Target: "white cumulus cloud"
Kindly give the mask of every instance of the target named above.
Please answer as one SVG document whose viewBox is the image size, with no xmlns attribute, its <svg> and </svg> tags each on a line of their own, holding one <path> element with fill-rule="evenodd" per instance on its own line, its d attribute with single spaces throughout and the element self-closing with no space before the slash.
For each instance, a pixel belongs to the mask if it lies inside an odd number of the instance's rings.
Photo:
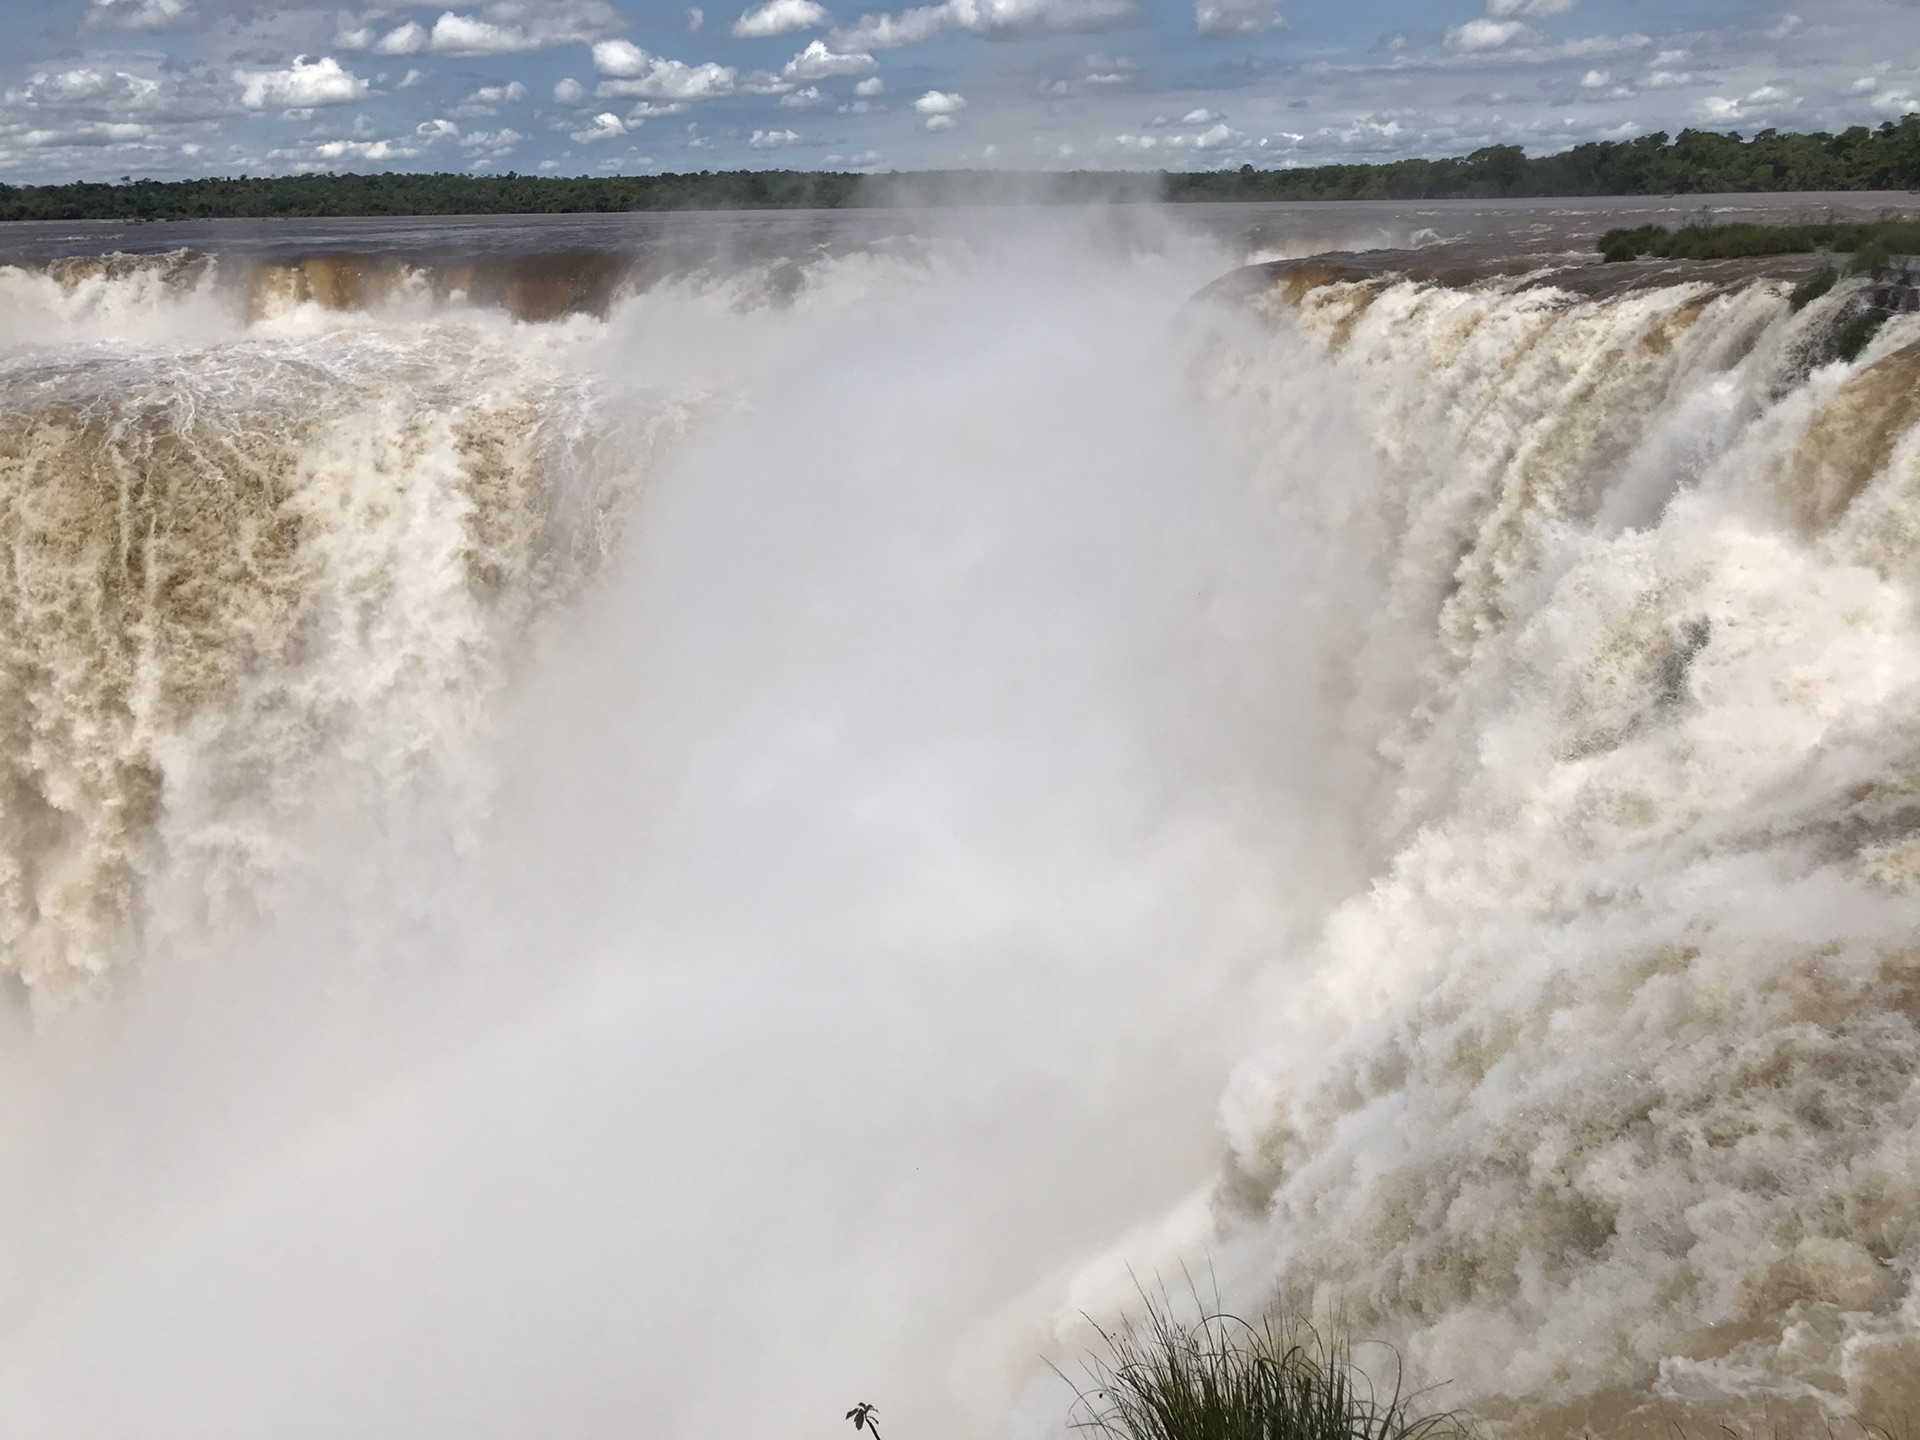
<svg viewBox="0 0 1920 1440">
<path fill-rule="evenodd" d="M 948 0 L 956 25 L 977 35 L 1001 37 L 1044 31 L 1080 32 L 1112 29 L 1141 23 L 1148 17 L 1137 0 Z"/>
<path fill-rule="evenodd" d="M 18 143 L 29 148 L 110 147 L 151 142 L 159 133 L 149 127 L 129 122 L 108 122 L 84 121 L 56 128 L 34 128 L 16 136 Z"/>
<path fill-rule="evenodd" d="M 472 132 L 462 137 L 459 142 L 462 148 L 487 156 L 498 157 L 508 154 L 526 138 L 509 127 L 494 132 L 480 131 Z"/>
<path fill-rule="evenodd" d="M 831 38 L 834 48 L 846 51 L 866 51 L 895 48 L 924 41 L 943 31 L 954 20 L 947 4 L 911 8 L 894 15 L 878 14 L 864 15 L 852 26 L 834 32 Z"/>
<path fill-rule="evenodd" d="M 943 4 L 913 7 L 894 14 L 864 14 L 854 25 L 832 32 L 832 48 L 841 51 L 869 51 L 919 43 L 952 26 L 986 38 L 1005 38 L 1045 32 L 1076 32 L 1114 29 L 1142 23 L 1148 15 L 1138 0 L 947 0 Z M 1196 4 L 1226 3 L 1256 9 L 1273 0 L 1196 0 Z"/>
<path fill-rule="evenodd" d="M 772 131 L 756 129 L 752 133 L 748 143 L 751 148 L 760 149 L 780 148 L 798 143 L 802 137 L 790 129 Z"/>
<path fill-rule="evenodd" d="M 1788 91 L 1778 86 L 1763 85 L 1741 98 L 1714 96 L 1706 97 L 1700 102 L 1699 111 L 1710 120 L 1719 123 L 1727 123 L 1749 118 L 1756 112 L 1776 111 L 1798 105 Z"/>
<path fill-rule="evenodd" d="M 324 160 L 339 160 L 346 159 L 378 161 L 413 157 L 419 153 L 418 149 L 398 144 L 391 140 L 360 141 L 337 139 L 317 144 L 314 153 Z"/>
<path fill-rule="evenodd" d="M 817 0 L 767 0 L 766 4 L 743 13 L 730 29 L 735 38 L 766 38 L 831 24 L 832 16 Z"/>
<path fill-rule="evenodd" d="M 711 62 L 695 65 L 656 56 L 625 40 L 608 40 L 595 45 L 592 53 L 597 70 L 605 78 L 596 91 L 603 95 L 666 101 L 697 101 L 727 96 L 736 88 L 737 70 Z"/>
<path fill-rule="evenodd" d="M 528 96 L 527 86 L 516 80 L 503 85 L 484 86 L 471 93 L 462 104 L 470 106 L 496 106 L 524 101 Z"/>
<path fill-rule="evenodd" d="M 628 134 L 626 126 L 618 116 L 608 111 L 596 116 L 585 129 L 570 132 L 570 137 L 575 143 L 590 144 L 617 139 Z"/>
<path fill-rule="evenodd" d="M 1448 30 L 1445 43 L 1451 50 L 1473 53 L 1496 49 L 1529 32 L 1529 27 L 1519 20 L 1498 20 L 1484 17 L 1472 20 Z"/>
<path fill-rule="evenodd" d="M 620 28 L 620 18 L 604 0 L 497 0 L 474 15 L 447 10 L 435 21 L 429 33 L 429 46 L 434 52 L 459 56 L 486 56 L 530 51 L 601 40 Z"/>
<path fill-rule="evenodd" d="M 82 66 L 70 69 L 34 73 L 23 88 L 5 92 L 5 103 L 30 108 L 63 109 L 91 107 L 121 110 L 144 107 L 158 100 L 162 89 L 159 81 L 124 71 Z"/>
<path fill-rule="evenodd" d="M 186 0 L 91 0 L 87 15 L 88 24 L 134 29 L 158 29 L 184 23 L 193 18 L 193 12 Z"/>
<path fill-rule="evenodd" d="M 249 109 L 260 109 L 270 104 L 297 109 L 354 101 L 363 98 L 369 91 L 368 83 L 353 74 L 331 57 L 310 61 L 299 55 L 288 69 L 273 71 L 235 71 L 232 78 L 241 88 L 241 103 Z"/>
<path fill-rule="evenodd" d="M 1280 23 L 1280 16 L 1274 0 L 1195 0 L 1193 11 L 1196 31 L 1203 36 L 1211 36 L 1256 33 L 1274 28 Z"/>
<path fill-rule="evenodd" d="M 788 62 L 781 72 L 782 78 L 789 82 L 806 82 L 862 74 L 876 68 L 877 63 L 871 54 L 854 51 L 844 52 L 831 49 L 822 41 L 816 39 Z"/>
<path fill-rule="evenodd" d="M 1579 0 L 1485 0 L 1484 16 L 1450 28 L 1444 37 L 1447 47 L 1458 52 L 1475 53 L 1499 49 L 1519 38 L 1538 38 L 1538 33 L 1525 23 L 1526 19 L 1542 18 L 1564 14 L 1574 9 Z"/>
<path fill-rule="evenodd" d="M 448 12 L 439 17 L 431 30 L 430 43 L 435 52 L 459 56 L 478 56 L 511 53 L 538 47 L 525 32 L 477 18 Z"/>
<path fill-rule="evenodd" d="M 371 46 L 375 54 L 394 56 L 416 54 L 426 49 L 431 36 L 425 27 L 416 22 L 410 21 L 390 31 Z"/>
<path fill-rule="evenodd" d="M 1085 72 L 1080 78 L 1080 84 L 1099 87 L 1129 84 L 1137 80 L 1140 68 L 1137 63 L 1125 57 L 1110 56 L 1102 54 L 1090 54 L 1085 57 Z"/>
<path fill-rule="evenodd" d="M 1216 122 L 1206 129 L 1190 134 L 1155 135 L 1121 134 L 1114 136 L 1114 143 L 1123 149 L 1141 152 L 1157 150 L 1193 150 L 1205 152 L 1232 148 L 1246 143 L 1249 137 L 1215 118 Z"/>
<path fill-rule="evenodd" d="M 958 112 L 966 107 L 968 101 L 961 94 L 928 90 L 913 103 L 914 110 L 925 118 L 924 126 L 929 132 L 950 129 L 956 125 Z"/>
</svg>

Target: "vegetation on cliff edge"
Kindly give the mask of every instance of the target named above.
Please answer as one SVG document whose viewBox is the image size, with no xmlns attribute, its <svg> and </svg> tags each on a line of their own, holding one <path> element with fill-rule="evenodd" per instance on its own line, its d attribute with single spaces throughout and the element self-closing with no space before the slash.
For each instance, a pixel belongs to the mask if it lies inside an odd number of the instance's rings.
<svg viewBox="0 0 1920 1440">
<path fill-rule="evenodd" d="M 1600 239 L 1599 250 L 1608 262 L 1629 261 L 1650 255 L 1665 259 L 1702 260 L 1826 252 L 1853 254 L 1853 270 L 1864 272 L 1884 267 L 1891 256 L 1920 254 L 1920 220 L 1891 219 L 1871 222 L 1834 222 L 1776 225 L 1741 223 L 1684 226 L 1678 229 L 1655 226 L 1610 230 Z"/>
<path fill-rule="evenodd" d="M 1382 1394 L 1356 1365 L 1344 1340 L 1328 1340 L 1302 1320 L 1268 1320 L 1255 1324 L 1212 1310 L 1189 1322 L 1178 1319 L 1166 1303 L 1152 1303 L 1140 1329 L 1117 1333 L 1100 1331 L 1106 1353 L 1088 1363 L 1088 1384 L 1078 1387 L 1073 1424 L 1103 1440 L 1466 1440 L 1467 1426 L 1453 1415 L 1419 1413 L 1398 1386 Z"/>
</svg>

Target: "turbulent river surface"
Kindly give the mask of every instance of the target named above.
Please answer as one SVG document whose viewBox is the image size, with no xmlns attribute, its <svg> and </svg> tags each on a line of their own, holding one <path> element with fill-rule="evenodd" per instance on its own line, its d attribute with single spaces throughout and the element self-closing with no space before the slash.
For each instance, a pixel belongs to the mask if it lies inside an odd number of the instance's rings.
<svg viewBox="0 0 1920 1440">
<path fill-rule="evenodd" d="M 1571 278 L 1608 224 L 1878 212 L 1909 197 L 1186 208 L 0 229 L 0 1437 L 833 1436 L 866 1399 L 898 1440 L 1061 1436 L 1076 1356 L 1155 1284 L 1197 1282 L 1231 1308 L 1339 1314 L 1375 1361 L 1504 1435 L 1629 1436 L 1903 1424 L 1920 1410 L 1920 319 L 1895 313 L 1854 353 L 1873 288 L 1855 279 L 1795 311 L 1786 279 L 1619 268 L 1602 293 Z M 1191 298 L 1236 266 L 1333 250 L 1437 251 L 1516 262 L 1469 283 L 1302 270 Z"/>
</svg>

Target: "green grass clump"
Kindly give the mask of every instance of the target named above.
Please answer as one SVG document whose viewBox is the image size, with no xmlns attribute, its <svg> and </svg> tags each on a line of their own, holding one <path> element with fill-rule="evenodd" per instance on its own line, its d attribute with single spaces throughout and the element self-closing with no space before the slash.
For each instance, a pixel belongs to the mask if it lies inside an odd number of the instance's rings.
<svg viewBox="0 0 1920 1440">
<path fill-rule="evenodd" d="M 1657 225 L 1609 231 L 1601 237 L 1598 248 L 1607 262 L 1629 261 L 1649 255 L 1667 259 L 1705 260 L 1830 251 L 1855 254 L 1854 271 L 1884 267 L 1889 256 L 1920 254 L 1920 220 L 1898 219 L 1866 222 L 1832 222 L 1790 225 L 1735 224 L 1717 225 L 1688 225 L 1674 231 Z"/>
<path fill-rule="evenodd" d="M 1165 1304 L 1151 1305 L 1143 1328 L 1122 1334 L 1100 1331 L 1107 1354 L 1088 1363 L 1089 1385 L 1078 1390 L 1073 1425 L 1107 1440 L 1461 1440 L 1468 1428 L 1451 1414 L 1419 1415 L 1397 1382 L 1383 1395 L 1353 1362 L 1349 1345 L 1340 1340 L 1328 1341 L 1304 1321 L 1250 1323 L 1227 1314 L 1208 1313 L 1189 1323 L 1175 1319 Z"/>
<path fill-rule="evenodd" d="M 1833 335 L 1830 344 L 1832 353 L 1836 358 L 1851 363 L 1863 352 L 1889 318 L 1886 313 L 1873 310 L 1861 310 L 1848 317 Z"/>
<path fill-rule="evenodd" d="M 1887 266 L 1890 259 L 1888 247 L 1877 237 L 1862 243 L 1854 252 L 1854 256 L 1848 271 L 1853 274 L 1872 274 Z"/>
<path fill-rule="evenodd" d="M 1792 291 L 1789 298 L 1791 310 L 1795 313 L 1829 293 L 1840 277 L 1834 266 L 1826 266 L 1806 278 Z"/>
<path fill-rule="evenodd" d="M 1617 229 L 1609 231 L 1601 238 L 1600 249 L 1604 259 L 1608 263 L 1631 261 L 1653 252 L 1655 248 L 1669 233 L 1665 228 L 1657 225 L 1650 225 L 1631 229 Z"/>
</svg>

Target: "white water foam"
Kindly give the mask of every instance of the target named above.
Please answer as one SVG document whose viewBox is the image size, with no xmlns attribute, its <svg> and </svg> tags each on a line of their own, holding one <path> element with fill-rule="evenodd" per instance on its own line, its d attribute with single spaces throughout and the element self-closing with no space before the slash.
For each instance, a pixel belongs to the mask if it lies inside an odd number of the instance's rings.
<svg viewBox="0 0 1920 1440">
<path fill-rule="evenodd" d="M 1911 1204 L 1920 1034 L 1911 998 L 1915 624 L 1909 507 L 1920 472 L 1913 321 L 1894 321 L 1855 365 L 1806 366 L 1845 295 L 1791 318 L 1778 285 L 1723 296 L 1680 288 L 1585 304 L 1538 292 L 1449 292 L 1404 285 L 1317 291 L 1282 336 L 1222 367 L 1231 386 L 1256 386 L 1303 333 L 1367 396 L 1385 484 L 1359 501 L 1384 545 L 1383 586 L 1345 708 L 1378 760 L 1370 820 L 1380 865 L 1369 891 L 1333 911 L 1304 983 L 1291 963 L 1271 980 L 1266 1052 L 1242 1066 L 1224 1101 L 1233 1158 L 1214 1196 L 1212 1244 L 1233 1250 L 1237 1292 L 1341 1311 L 1360 1334 L 1395 1345 L 1414 1376 L 1483 1416 L 1550 1433 L 1664 1431 L 1676 1424 L 1895 1423 L 1912 1401 L 1916 1245 Z"/>
<path fill-rule="evenodd" d="M 1788 1414 L 1894 1416 L 1920 1328 L 1913 1304 L 1912 778 L 1913 322 L 1896 320 L 1855 363 L 1816 365 L 1844 291 L 1793 317 L 1777 285 L 1578 302 L 1537 289 L 1326 286 L 1257 317 L 1182 310 L 1221 257 L 1174 241 L 1133 254 L 1066 238 L 814 263 L 802 281 L 677 284 L 547 327 L 404 295 L 361 312 L 28 289 L 74 328 L 4 356 L 9 544 L 8 962 L 30 991 L 0 1063 L 0 1334 L 0 1434 L 116 1436 L 829 1432 L 856 1398 L 878 1401 L 891 1436 L 963 1436 L 1064 1418 L 1036 1369 L 1132 1298 L 1135 1274 L 1211 1264 L 1232 1303 L 1338 1306 L 1452 1402 L 1540 1431 Z"/>
</svg>

